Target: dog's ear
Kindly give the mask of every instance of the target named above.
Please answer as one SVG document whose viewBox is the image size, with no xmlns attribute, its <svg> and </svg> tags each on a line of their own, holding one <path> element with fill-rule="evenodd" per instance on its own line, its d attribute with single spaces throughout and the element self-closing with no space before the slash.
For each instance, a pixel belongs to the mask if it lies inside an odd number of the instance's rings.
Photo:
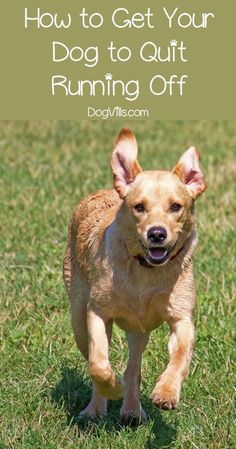
<svg viewBox="0 0 236 449">
<path fill-rule="evenodd" d="M 134 135 L 129 129 L 123 128 L 120 132 L 117 138 L 111 160 L 111 165 L 114 178 L 114 186 L 117 191 L 122 199 L 128 194 L 129 189 L 130 185 L 134 180 L 138 173 L 142 171 L 140 166 L 137 160 L 137 156 L 138 152 L 137 143 Z"/>
<path fill-rule="evenodd" d="M 189 194 L 194 200 L 206 189 L 207 185 L 206 181 L 204 179 L 203 174 L 199 166 L 198 160 L 200 155 L 196 150 L 195 147 L 190 147 L 182 156 L 177 164 L 172 171 L 172 173 L 175 173 L 186 186 Z"/>
</svg>

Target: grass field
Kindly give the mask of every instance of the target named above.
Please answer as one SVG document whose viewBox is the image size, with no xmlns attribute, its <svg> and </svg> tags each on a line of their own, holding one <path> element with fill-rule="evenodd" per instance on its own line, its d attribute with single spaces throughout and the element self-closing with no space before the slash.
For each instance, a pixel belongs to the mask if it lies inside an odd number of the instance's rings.
<svg viewBox="0 0 236 449">
<path fill-rule="evenodd" d="M 149 417 L 147 424 L 134 430 L 120 425 L 119 418 L 120 401 L 111 403 L 109 418 L 99 423 L 76 426 L 76 415 L 87 403 L 91 390 L 86 364 L 75 347 L 70 321 L 67 298 L 64 289 L 61 270 L 67 232 L 67 224 L 73 208 L 84 195 L 99 188 L 111 186 L 112 179 L 108 163 L 114 138 L 124 122 L 0 122 L 0 282 L 1 302 L 0 427 L 1 437 L 0 448 L 27 449 L 117 449 L 176 448 L 223 449 L 236 447 L 234 388 L 235 384 L 235 359 L 233 355 L 233 333 L 235 326 L 235 262 L 236 182 L 236 122 L 138 122 L 131 124 L 140 144 L 140 161 L 144 168 L 171 168 L 188 145 L 195 144 L 202 153 L 202 163 L 209 185 L 208 190 L 197 202 L 199 244 L 195 256 L 195 269 L 198 297 L 195 319 L 197 330 L 197 340 L 189 378 L 184 385 L 180 407 L 174 412 L 159 411 L 152 406 L 149 396 L 155 381 L 167 362 L 167 326 L 154 332 L 143 358 L 142 400 Z M 120 373 L 125 368 L 127 348 L 123 332 L 115 328 L 112 342 L 111 357 L 113 365 Z"/>
</svg>

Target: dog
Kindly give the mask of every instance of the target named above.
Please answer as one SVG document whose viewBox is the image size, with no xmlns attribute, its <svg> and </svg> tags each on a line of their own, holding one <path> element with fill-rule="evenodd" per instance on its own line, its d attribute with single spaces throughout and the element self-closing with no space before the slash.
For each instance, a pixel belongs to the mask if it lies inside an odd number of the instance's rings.
<svg viewBox="0 0 236 449">
<path fill-rule="evenodd" d="M 128 422 L 135 419 L 142 422 L 146 420 L 146 414 L 140 403 L 141 361 L 143 352 L 148 342 L 150 332 L 160 326 L 163 322 L 167 322 L 170 328 L 170 335 L 168 345 L 169 363 L 155 385 L 150 398 L 155 405 L 163 409 L 175 409 L 179 403 L 181 386 L 188 374 L 195 336 L 193 317 L 195 298 L 195 290 L 192 263 L 192 255 L 197 243 L 197 237 L 194 213 L 194 202 L 207 186 L 198 162 L 199 155 L 194 147 L 188 148 L 172 171 L 142 171 L 137 158 L 138 149 L 135 137 L 129 129 L 122 129 L 115 143 L 111 164 L 114 180 L 114 190 L 101 190 L 82 200 L 74 212 L 69 225 L 67 248 L 64 259 L 64 280 L 71 304 L 72 324 L 77 345 L 82 354 L 88 361 L 89 372 L 93 383 L 92 397 L 90 403 L 79 415 L 92 418 L 107 415 L 107 399 L 124 399 L 120 412 L 122 419 Z M 129 351 L 129 359 L 123 378 L 119 378 L 114 372 L 109 361 L 109 348 L 113 322 L 117 323 L 126 333 Z"/>
</svg>

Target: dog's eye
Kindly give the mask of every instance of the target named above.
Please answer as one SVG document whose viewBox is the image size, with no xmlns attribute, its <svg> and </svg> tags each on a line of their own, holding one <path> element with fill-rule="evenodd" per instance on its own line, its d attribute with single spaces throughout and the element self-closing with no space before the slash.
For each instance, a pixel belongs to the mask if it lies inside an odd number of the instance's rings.
<svg viewBox="0 0 236 449">
<path fill-rule="evenodd" d="M 132 207 L 136 210 L 136 211 L 141 213 L 144 212 L 145 209 L 143 204 L 141 203 L 138 204 Z"/>
<path fill-rule="evenodd" d="M 170 212 L 178 212 L 182 207 L 183 206 L 177 203 L 173 203 L 171 206 L 170 210 L 172 211 Z"/>
</svg>

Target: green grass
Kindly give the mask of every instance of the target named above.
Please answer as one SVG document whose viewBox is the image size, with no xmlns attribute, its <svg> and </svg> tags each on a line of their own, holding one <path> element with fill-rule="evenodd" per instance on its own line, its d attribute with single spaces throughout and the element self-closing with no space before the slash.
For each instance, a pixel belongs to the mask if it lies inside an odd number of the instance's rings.
<svg viewBox="0 0 236 449">
<path fill-rule="evenodd" d="M 71 328 L 67 300 L 62 280 L 61 269 L 67 234 L 67 224 L 73 208 L 83 196 L 99 188 L 111 186 L 112 179 L 109 167 L 109 159 L 114 138 L 124 122 L 96 122 L 0 122 L 0 262 L 1 320 L 0 409 L 0 448 L 27 449 L 105 449 L 178 448 L 223 449 L 236 447 L 234 390 L 235 380 L 235 360 L 233 356 L 233 332 L 235 325 L 235 256 L 234 229 L 236 217 L 235 190 L 236 158 L 236 122 L 138 122 L 131 124 L 140 144 L 140 161 L 144 168 L 171 168 L 188 145 L 196 144 L 202 154 L 202 162 L 209 184 L 208 191 L 198 200 L 197 209 L 200 239 L 195 256 L 195 269 L 198 297 L 195 319 L 197 328 L 197 340 L 189 379 L 184 385 L 181 402 L 178 411 L 163 412 L 154 408 L 148 398 L 155 381 L 167 362 L 167 326 L 153 333 L 143 359 L 142 401 L 149 415 L 147 424 L 134 430 L 120 425 L 119 418 L 120 401 L 111 403 L 109 419 L 100 423 L 82 425 L 79 429 L 75 423 L 77 414 L 88 402 L 91 389 L 86 365 L 75 346 Z M 124 369 L 127 357 L 127 348 L 123 332 L 115 327 L 110 358 L 118 372 Z"/>
</svg>

